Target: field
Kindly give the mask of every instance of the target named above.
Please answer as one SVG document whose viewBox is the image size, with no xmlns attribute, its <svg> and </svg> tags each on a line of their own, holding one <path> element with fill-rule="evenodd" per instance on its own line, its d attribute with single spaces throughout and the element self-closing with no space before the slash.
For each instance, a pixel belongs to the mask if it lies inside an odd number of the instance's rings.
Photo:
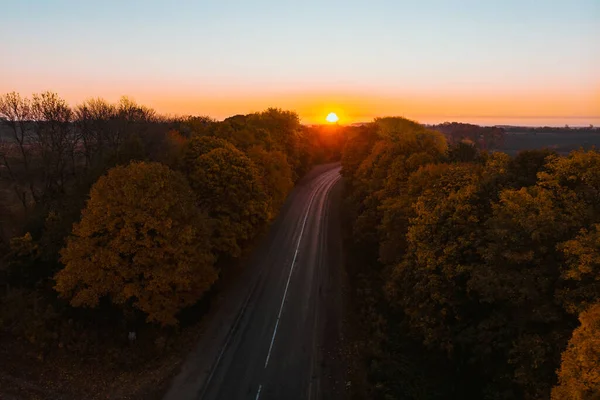
<svg viewBox="0 0 600 400">
<path fill-rule="evenodd" d="M 596 148 L 600 147 L 600 131 L 592 132 L 588 130 L 581 132 L 577 130 L 565 130 L 555 133 L 510 132 L 505 133 L 504 143 L 494 150 L 502 151 L 514 155 L 523 150 L 528 150 L 544 148 L 552 149 L 561 155 L 565 155 L 572 151 L 580 148 L 589 149 L 595 146 Z"/>
</svg>

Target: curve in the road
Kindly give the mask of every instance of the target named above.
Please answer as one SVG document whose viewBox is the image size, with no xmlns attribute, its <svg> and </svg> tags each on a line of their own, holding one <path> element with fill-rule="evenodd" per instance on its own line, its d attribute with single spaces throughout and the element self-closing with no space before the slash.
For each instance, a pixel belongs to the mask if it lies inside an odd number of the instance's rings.
<svg viewBox="0 0 600 400">
<path fill-rule="evenodd" d="M 329 272 L 333 251 L 329 251 L 330 208 L 334 207 L 329 195 L 341 178 L 338 166 L 334 166 L 300 185 L 293 191 L 272 228 L 265 245 L 258 249 L 245 277 L 240 284 L 225 296 L 227 300 L 206 331 L 195 352 L 189 357 L 180 374 L 173 382 L 165 399 L 267 399 L 271 398 L 304 399 L 319 396 L 322 365 L 325 351 L 323 343 L 324 325 L 341 316 L 337 311 L 331 312 L 331 303 L 338 304 L 339 291 L 331 289 L 334 280 Z M 328 316 L 318 316 L 326 311 Z"/>
<path fill-rule="evenodd" d="M 314 191 L 309 202 L 303 221 L 302 226 L 298 240 L 295 250 L 284 292 L 280 307 L 272 337 L 268 353 L 265 362 L 265 368 L 267 367 L 275 338 L 277 333 L 279 322 L 286 298 L 290 281 L 294 268 L 299 249 L 310 210 L 315 197 L 319 189 L 323 187 L 323 184 L 318 189 Z M 333 186 L 341 177 L 338 175 L 330 185 Z M 328 184 L 326 180 L 324 184 Z"/>
</svg>

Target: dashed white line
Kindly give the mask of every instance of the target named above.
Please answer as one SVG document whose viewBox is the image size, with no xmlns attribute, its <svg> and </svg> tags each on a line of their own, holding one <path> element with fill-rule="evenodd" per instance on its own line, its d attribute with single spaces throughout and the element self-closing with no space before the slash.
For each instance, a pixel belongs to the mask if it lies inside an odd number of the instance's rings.
<svg viewBox="0 0 600 400">
<path fill-rule="evenodd" d="M 259 399 L 262 387 L 262 385 L 259 385 L 259 387 L 256 395 L 255 400 L 258 400 Z"/>
<path fill-rule="evenodd" d="M 276 322 L 269 349 L 266 359 L 264 367 L 266 368 L 268 364 L 276 335 L 277 333 L 278 325 L 286 298 L 289 285 L 295 264 L 299 248 L 307 220 L 313 202 L 316 195 L 322 186 L 319 186 L 313 194 L 311 198 L 305 215 L 300 233 L 291 266 L 283 296 L 279 311 Z"/>
</svg>

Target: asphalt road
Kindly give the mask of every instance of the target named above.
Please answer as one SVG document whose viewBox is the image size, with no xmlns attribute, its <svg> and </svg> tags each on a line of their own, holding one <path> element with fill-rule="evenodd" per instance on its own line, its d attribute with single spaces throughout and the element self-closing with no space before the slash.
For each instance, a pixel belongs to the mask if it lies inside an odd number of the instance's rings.
<svg viewBox="0 0 600 400">
<path fill-rule="evenodd" d="M 291 194 L 266 238 L 253 254 L 243 276 L 223 296 L 221 302 L 210 319 L 195 351 L 189 356 L 166 396 L 167 400 L 178 399 L 328 399 L 345 397 L 344 366 L 338 354 L 342 329 L 343 303 L 340 281 L 341 267 L 341 242 L 339 228 L 340 183 L 339 164 L 317 167 L 301 181 Z"/>
</svg>

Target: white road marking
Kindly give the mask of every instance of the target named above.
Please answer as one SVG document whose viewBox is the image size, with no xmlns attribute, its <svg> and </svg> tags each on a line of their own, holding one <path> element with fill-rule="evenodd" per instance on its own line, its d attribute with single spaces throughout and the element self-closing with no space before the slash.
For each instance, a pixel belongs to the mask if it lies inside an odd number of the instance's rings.
<svg viewBox="0 0 600 400">
<path fill-rule="evenodd" d="M 259 399 L 262 387 L 262 385 L 259 385 L 259 387 L 256 395 L 255 400 L 258 400 Z"/>
<path fill-rule="evenodd" d="M 313 202 L 315 197 L 319 190 L 329 182 L 326 181 L 325 185 L 320 186 L 316 189 L 311 198 L 304 218 L 300 234 L 295 251 L 287 281 L 279 311 L 276 323 L 270 344 L 269 350 L 266 359 L 265 363 L 264 368 L 266 368 L 268 364 L 276 335 L 277 334 L 278 324 L 282 313 L 283 307 L 285 302 L 290 281 L 293 271 L 299 248 L 309 213 Z"/>
</svg>

